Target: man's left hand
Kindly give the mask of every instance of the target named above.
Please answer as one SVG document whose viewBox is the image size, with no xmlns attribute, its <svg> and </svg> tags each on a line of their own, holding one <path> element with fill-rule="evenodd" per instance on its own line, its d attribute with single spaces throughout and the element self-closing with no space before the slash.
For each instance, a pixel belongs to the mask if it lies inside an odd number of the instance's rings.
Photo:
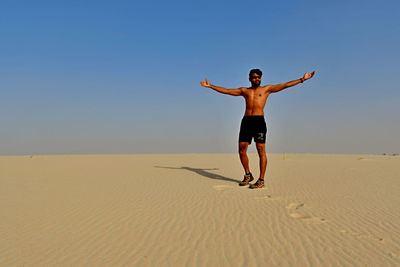
<svg viewBox="0 0 400 267">
<path fill-rule="evenodd" d="M 313 77 L 315 73 L 315 71 L 314 71 L 310 73 L 308 71 L 304 74 L 303 79 L 306 80 L 307 80 Z"/>
</svg>

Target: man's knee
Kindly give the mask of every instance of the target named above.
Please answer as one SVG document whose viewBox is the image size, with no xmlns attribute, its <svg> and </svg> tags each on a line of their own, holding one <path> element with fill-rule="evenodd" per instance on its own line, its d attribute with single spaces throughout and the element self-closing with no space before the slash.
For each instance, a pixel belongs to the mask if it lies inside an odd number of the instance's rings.
<svg viewBox="0 0 400 267">
<path fill-rule="evenodd" d="M 258 153 L 265 153 L 265 144 L 263 143 L 256 143 L 256 146 Z"/>
<path fill-rule="evenodd" d="M 246 154 L 247 150 L 248 144 L 239 144 L 239 154 Z"/>
</svg>

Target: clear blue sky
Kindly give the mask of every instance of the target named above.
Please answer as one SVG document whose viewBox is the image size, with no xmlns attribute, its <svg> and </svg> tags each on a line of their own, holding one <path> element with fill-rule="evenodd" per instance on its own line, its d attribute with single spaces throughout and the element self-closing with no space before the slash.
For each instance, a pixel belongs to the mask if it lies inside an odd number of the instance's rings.
<svg viewBox="0 0 400 267">
<path fill-rule="evenodd" d="M 400 87 L 398 82 L 400 75 L 400 21 L 398 1 L 213 1 L 3 1 L 0 5 L 0 155 L 38 154 L 127 153 L 236 153 L 240 120 L 244 112 L 243 98 L 223 95 L 200 86 L 199 81 L 206 77 L 214 84 L 230 88 L 248 86 L 248 70 L 259 67 L 263 72 L 263 84 L 281 83 L 299 78 L 308 70 L 317 70 L 313 80 L 270 96 L 265 109 L 268 131 L 267 152 L 342 153 L 400 153 Z"/>
</svg>

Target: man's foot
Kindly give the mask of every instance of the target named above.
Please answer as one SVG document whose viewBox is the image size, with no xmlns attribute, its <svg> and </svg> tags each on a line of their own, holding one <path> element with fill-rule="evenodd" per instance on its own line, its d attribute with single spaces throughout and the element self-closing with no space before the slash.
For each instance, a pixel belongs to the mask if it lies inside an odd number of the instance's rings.
<svg viewBox="0 0 400 267">
<path fill-rule="evenodd" d="M 257 183 L 251 184 L 250 184 L 249 188 L 251 189 L 264 188 L 264 181 L 263 179 L 259 179 L 255 182 Z"/>
<path fill-rule="evenodd" d="M 247 174 L 249 175 L 244 175 L 244 177 L 243 182 L 242 180 L 239 184 L 239 186 L 244 186 L 250 184 L 248 183 L 254 180 L 254 179 L 251 173 Z"/>
</svg>

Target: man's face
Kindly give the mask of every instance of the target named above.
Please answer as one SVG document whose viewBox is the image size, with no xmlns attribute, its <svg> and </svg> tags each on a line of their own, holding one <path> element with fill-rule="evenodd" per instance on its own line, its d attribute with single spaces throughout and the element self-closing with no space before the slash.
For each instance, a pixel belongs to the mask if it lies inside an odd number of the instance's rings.
<svg viewBox="0 0 400 267">
<path fill-rule="evenodd" d="M 249 78 L 250 81 L 253 86 L 259 86 L 261 82 L 261 76 L 257 75 L 259 74 L 253 73 L 252 73 Z"/>
</svg>

